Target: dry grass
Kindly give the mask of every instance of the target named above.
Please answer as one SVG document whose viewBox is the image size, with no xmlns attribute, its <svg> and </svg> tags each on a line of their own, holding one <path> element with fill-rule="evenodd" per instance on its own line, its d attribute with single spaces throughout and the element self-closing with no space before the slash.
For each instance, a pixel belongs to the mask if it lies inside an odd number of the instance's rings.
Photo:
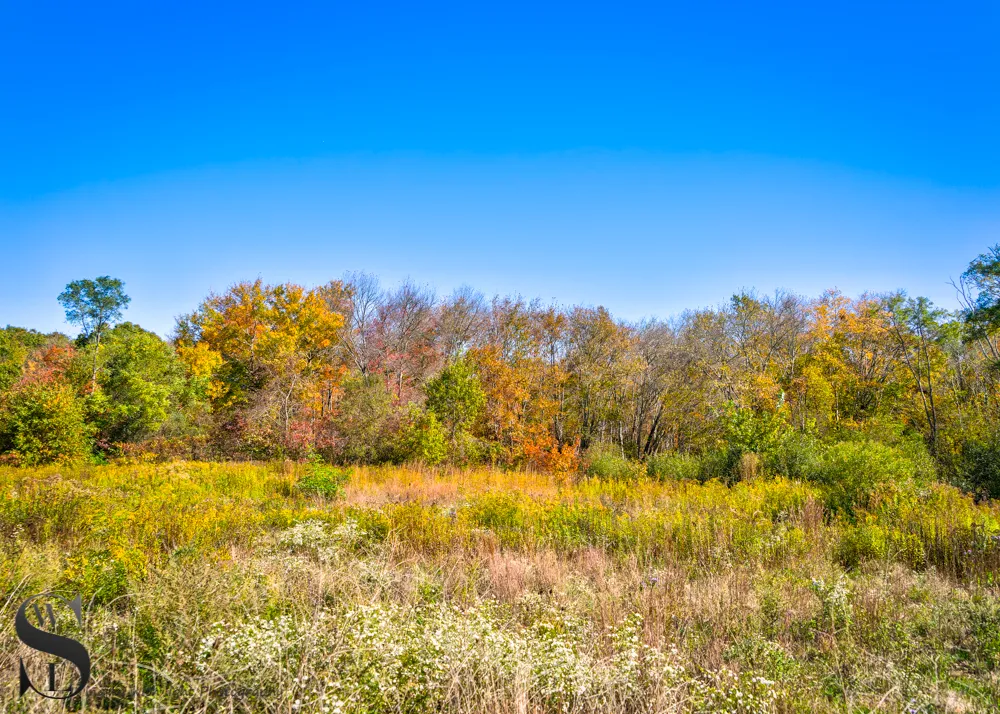
<svg viewBox="0 0 1000 714">
<path fill-rule="evenodd" d="M 988 711 L 1000 705 L 1000 606 L 995 588 L 998 522 L 995 506 L 977 505 L 944 487 L 862 516 L 854 524 L 829 517 L 812 487 L 778 480 L 738 484 L 560 482 L 543 474 L 371 467 L 354 471 L 342 501 L 328 502 L 297 490 L 300 466 L 179 463 L 159 466 L 114 466 L 77 470 L 0 470 L 0 605 L 0 711 L 47 712 L 53 706 L 32 695 L 16 698 L 18 645 L 13 633 L 13 609 L 29 594 L 49 589 L 85 596 L 88 624 L 80 636 L 94 655 L 94 678 L 82 703 L 88 710 L 216 712 L 347 712 Z"/>
</svg>

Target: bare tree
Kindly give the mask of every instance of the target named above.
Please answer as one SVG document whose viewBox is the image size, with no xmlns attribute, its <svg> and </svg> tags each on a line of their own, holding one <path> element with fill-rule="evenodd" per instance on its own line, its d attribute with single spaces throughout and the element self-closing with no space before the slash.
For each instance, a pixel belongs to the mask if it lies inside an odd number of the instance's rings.
<svg viewBox="0 0 1000 714">
<path fill-rule="evenodd" d="M 488 315 L 488 306 L 483 295 L 467 286 L 462 286 L 454 291 L 452 295 L 440 305 L 438 313 L 437 338 L 445 358 L 450 359 L 457 357 L 482 338 Z"/>
<path fill-rule="evenodd" d="M 366 273 L 356 272 L 346 275 L 344 281 L 350 297 L 345 318 L 345 328 L 342 333 L 342 343 L 350 363 L 363 375 L 367 375 L 376 364 L 379 354 L 376 330 L 379 318 L 379 313 L 386 300 L 386 296 L 380 285 L 377 277 Z"/>
<path fill-rule="evenodd" d="M 405 377 L 422 377 L 434 365 L 436 354 L 434 347 L 433 313 L 436 297 L 432 291 L 407 281 L 396 291 L 387 297 L 379 307 L 376 334 L 387 376 L 392 375 L 395 382 L 396 397 L 402 400 Z"/>
</svg>

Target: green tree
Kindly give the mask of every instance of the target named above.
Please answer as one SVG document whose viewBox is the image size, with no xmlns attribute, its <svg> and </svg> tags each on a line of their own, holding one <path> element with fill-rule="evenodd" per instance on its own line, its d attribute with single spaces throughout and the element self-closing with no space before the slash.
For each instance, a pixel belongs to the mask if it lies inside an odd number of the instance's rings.
<svg viewBox="0 0 1000 714">
<path fill-rule="evenodd" d="M 917 393 L 928 425 L 931 452 L 936 454 L 939 428 L 939 410 L 936 378 L 942 367 L 943 357 L 940 346 L 949 336 L 946 320 L 947 313 L 934 307 L 928 299 L 923 297 L 907 298 L 903 292 L 889 297 L 887 303 L 892 331 L 898 342 L 901 356 L 915 383 Z"/>
<path fill-rule="evenodd" d="M 427 406 L 447 427 L 450 439 L 454 443 L 460 433 L 466 431 L 480 414 L 485 403 L 485 396 L 478 379 L 471 365 L 463 358 L 454 361 L 426 384 Z"/>
<path fill-rule="evenodd" d="M 88 432 L 84 419 L 82 406 L 70 387 L 61 381 L 43 380 L 23 384 L 8 392 L 0 403 L 0 451 L 10 454 L 16 463 L 28 466 L 50 463 L 63 463 L 83 459 L 88 453 Z"/>
<path fill-rule="evenodd" d="M 121 319 L 123 310 L 127 308 L 131 298 L 124 292 L 124 283 L 118 279 L 103 276 L 93 280 L 87 279 L 72 281 L 59 296 L 58 300 L 65 310 L 68 323 L 80 325 L 84 338 L 94 341 L 95 347 L 91 382 L 92 390 L 96 389 L 99 350 L 103 333 Z"/>
<path fill-rule="evenodd" d="M 974 345 L 982 357 L 994 365 L 1000 365 L 1000 243 L 979 256 L 971 262 L 957 284 L 953 282 L 960 302 L 963 308 L 961 312 L 966 328 L 965 339 L 967 343 Z"/>
<path fill-rule="evenodd" d="M 25 347 L 9 330 L 0 330 L 0 391 L 7 390 L 20 379 L 28 351 Z"/>
<path fill-rule="evenodd" d="M 154 434 L 170 419 L 180 414 L 186 395 L 185 369 L 172 347 L 156 335 L 129 322 L 115 327 L 107 333 L 103 352 L 99 361 L 98 382 L 100 389 L 94 396 L 95 419 L 102 439 L 111 442 L 136 442 Z"/>
<path fill-rule="evenodd" d="M 388 422 L 392 412 L 392 396 L 379 376 L 355 372 L 344 379 L 341 385 L 342 393 L 333 422 L 337 435 L 338 451 L 341 460 L 353 463 L 378 461 L 385 458 Z"/>
<path fill-rule="evenodd" d="M 440 464 L 447 456 L 447 439 L 444 429 L 433 411 L 423 411 L 411 404 L 410 421 L 403 435 L 403 445 L 405 454 L 407 458 L 430 465 Z"/>
</svg>

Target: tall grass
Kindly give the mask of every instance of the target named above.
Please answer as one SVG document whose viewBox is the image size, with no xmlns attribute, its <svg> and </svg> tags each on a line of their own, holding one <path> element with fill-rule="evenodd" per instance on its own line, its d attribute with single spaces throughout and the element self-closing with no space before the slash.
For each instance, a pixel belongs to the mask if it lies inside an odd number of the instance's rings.
<svg viewBox="0 0 1000 714">
<path fill-rule="evenodd" d="M 18 647 L 12 631 L 13 609 L 29 594 L 46 590 L 82 595 L 88 611 L 84 639 L 93 654 L 95 678 L 85 701 L 90 710 L 298 712 L 502 711 L 537 712 L 945 710 L 983 711 L 1000 704 L 1000 612 L 995 584 L 1000 558 L 1000 512 L 994 504 L 978 504 L 947 485 L 876 494 L 849 516 L 830 507 L 824 486 L 766 477 L 729 485 L 668 477 L 586 478 L 573 483 L 539 474 L 482 469 L 358 468 L 337 500 L 324 490 L 302 487 L 315 473 L 295 464 L 181 464 L 115 465 L 82 469 L 0 470 L 0 711 L 47 711 L 44 701 L 15 696 Z"/>
</svg>

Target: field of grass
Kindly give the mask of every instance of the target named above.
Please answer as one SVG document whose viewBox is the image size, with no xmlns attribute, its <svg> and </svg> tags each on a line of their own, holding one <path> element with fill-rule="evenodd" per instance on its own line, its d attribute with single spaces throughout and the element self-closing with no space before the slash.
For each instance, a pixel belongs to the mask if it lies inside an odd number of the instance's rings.
<svg viewBox="0 0 1000 714">
<path fill-rule="evenodd" d="M 0 471 L 0 712 L 52 711 L 63 706 L 30 693 L 18 699 L 18 656 L 27 655 L 14 634 L 14 611 L 27 596 L 46 590 L 83 598 L 85 625 L 79 636 L 93 657 L 93 681 L 71 709 L 182 712 L 631 712 L 992 711 L 1000 708 L 1000 510 L 942 485 L 875 504 L 849 517 L 830 513 L 816 487 L 782 480 L 754 480 L 729 487 L 713 482 L 565 480 L 545 475 L 487 470 L 356 469 L 339 495 L 302 465 L 177 463 Z"/>
</svg>

